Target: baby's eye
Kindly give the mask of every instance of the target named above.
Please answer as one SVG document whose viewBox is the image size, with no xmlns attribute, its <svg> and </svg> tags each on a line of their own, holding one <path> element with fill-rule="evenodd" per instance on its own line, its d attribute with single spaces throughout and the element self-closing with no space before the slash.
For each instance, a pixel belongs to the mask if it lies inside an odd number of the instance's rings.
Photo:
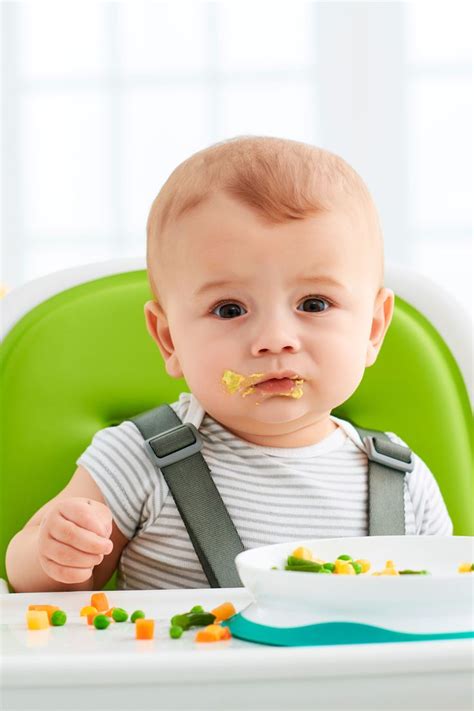
<svg viewBox="0 0 474 711">
<path fill-rule="evenodd" d="M 321 312 L 327 310 L 330 305 L 328 301 L 320 297 L 308 297 L 303 301 L 301 305 L 307 305 L 307 308 L 303 309 L 308 312 Z"/>
<path fill-rule="evenodd" d="M 219 311 L 216 315 L 220 316 L 225 319 L 231 319 L 242 314 L 239 313 L 238 310 L 244 308 L 239 305 L 230 301 L 229 303 L 222 303 L 217 305 L 212 311 L 212 313 Z"/>
</svg>

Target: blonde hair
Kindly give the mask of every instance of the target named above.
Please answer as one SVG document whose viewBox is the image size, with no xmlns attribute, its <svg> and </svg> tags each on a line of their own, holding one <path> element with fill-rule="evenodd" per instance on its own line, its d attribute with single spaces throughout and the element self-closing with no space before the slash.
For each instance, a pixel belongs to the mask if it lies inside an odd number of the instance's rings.
<svg viewBox="0 0 474 711">
<path fill-rule="evenodd" d="M 216 143 L 195 153 L 176 167 L 162 187 L 151 207 L 147 223 L 147 263 L 150 286 L 155 296 L 159 294 L 152 270 L 161 262 L 157 256 L 163 246 L 163 236 L 166 227 L 220 190 L 251 208 L 264 220 L 275 223 L 298 220 L 330 210 L 351 200 L 362 207 L 368 215 L 369 229 L 375 230 L 381 244 L 381 230 L 375 206 L 366 185 L 356 171 L 338 155 L 313 145 L 282 138 L 261 136 L 239 136 Z"/>
</svg>

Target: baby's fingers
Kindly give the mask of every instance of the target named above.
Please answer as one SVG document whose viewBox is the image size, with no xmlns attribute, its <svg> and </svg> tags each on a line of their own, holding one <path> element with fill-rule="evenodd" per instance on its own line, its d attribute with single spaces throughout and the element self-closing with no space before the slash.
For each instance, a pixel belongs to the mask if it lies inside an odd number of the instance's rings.
<svg viewBox="0 0 474 711">
<path fill-rule="evenodd" d="M 76 568 L 86 568 L 91 569 L 102 562 L 104 555 L 87 553 L 63 543 L 55 539 L 50 535 L 42 550 L 43 555 L 51 561 L 61 566 Z"/>
<path fill-rule="evenodd" d="M 94 569 L 90 567 L 68 567 L 61 565 L 41 554 L 39 558 L 41 566 L 49 577 L 59 582 L 71 584 L 83 582 L 91 578 Z"/>
<path fill-rule="evenodd" d="M 61 513 L 50 522 L 49 529 L 50 537 L 61 543 L 85 553 L 101 555 L 105 555 L 110 553 L 113 547 L 112 541 L 82 527 L 67 519 Z"/>
<path fill-rule="evenodd" d="M 112 529 L 112 516 L 111 512 L 107 506 L 99 502 L 92 499 L 77 497 L 58 501 L 57 512 L 65 518 L 80 527 L 93 532 L 99 536 L 107 538 L 111 535 Z"/>
</svg>

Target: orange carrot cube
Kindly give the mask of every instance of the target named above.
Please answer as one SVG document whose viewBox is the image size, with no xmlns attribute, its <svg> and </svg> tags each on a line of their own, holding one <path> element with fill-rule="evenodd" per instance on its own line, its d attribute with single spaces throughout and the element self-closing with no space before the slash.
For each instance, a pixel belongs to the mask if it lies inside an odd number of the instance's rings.
<svg viewBox="0 0 474 711">
<path fill-rule="evenodd" d="M 91 595 L 91 606 L 95 607 L 99 612 L 104 612 L 110 609 L 109 602 L 107 596 L 104 592 L 98 592 Z"/>
<path fill-rule="evenodd" d="M 136 639 L 143 640 L 154 639 L 154 619 L 138 618 L 135 622 Z"/>
<path fill-rule="evenodd" d="M 198 631 L 195 638 L 195 642 L 214 642 L 219 641 L 222 637 L 221 638 L 223 628 L 219 625 L 215 624 L 211 624 Z"/>
<path fill-rule="evenodd" d="M 235 606 L 230 602 L 226 602 L 211 610 L 211 614 L 214 614 L 216 618 L 215 622 L 222 621 L 227 619 L 236 614 Z"/>
</svg>

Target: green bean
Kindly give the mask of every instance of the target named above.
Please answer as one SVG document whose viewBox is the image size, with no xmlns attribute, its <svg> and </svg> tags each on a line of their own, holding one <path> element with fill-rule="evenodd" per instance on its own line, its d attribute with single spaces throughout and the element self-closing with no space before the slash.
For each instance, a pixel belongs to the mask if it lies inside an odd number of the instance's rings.
<svg viewBox="0 0 474 711">
<path fill-rule="evenodd" d="M 322 566 L 317 563 L 312 563 L 307 565 L 286 565 L 285 570 L 304 572 L 312 572 L 317 573 L 322 570 Z"/>
<path fill-rule="evenodd" d="M 419 571 L 407 569 L 405 570 L 400 570 L 399 573 L 401 575 L 411 574 L 430 575 L 430 573 L 426 570 L 419 570 Z"/>
<path fill-rule="evenodd" d="M 308 559 L 303 559 L 292 556 L 288 556 L 287 563 L 287 565 L 300 566 L 314 565 L 314 561 L 306 560 Z"/>
<path fill-rule="evenodd" d="M 203 613 L 197 613 L 189 615 L 190 627 L 199 626 L 207 626 L 213 624 L 217 616 L 209 612 L 205 612 Z"/>
<path fill-rule="evenodd" d="M 202 613 L 186 613 L 174 615 L 171 619 L 171 626 L 180 626 L 184 631 L 195 626 L 206 626 L 214 623 L 216 617 L 213 613 L 204 612 Z"/>
<path fill-rule="evenodd" d="M 171 618 L 171 626 L 178 626 L 185 630 L 189 629 L 190 625 L 190 622 L 188 614 L 184 613 L 175 615 Z"/>
</svg>

